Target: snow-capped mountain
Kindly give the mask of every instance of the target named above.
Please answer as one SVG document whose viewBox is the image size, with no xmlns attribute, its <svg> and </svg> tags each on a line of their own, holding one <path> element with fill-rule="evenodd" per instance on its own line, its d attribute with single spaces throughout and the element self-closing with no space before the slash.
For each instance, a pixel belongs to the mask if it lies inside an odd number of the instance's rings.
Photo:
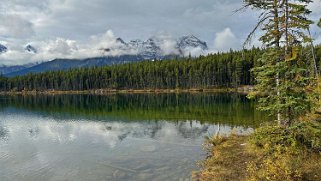
<svg viewBox="0 0 321 181">
<path fill-rule="evenodd" d="M 25 50 L 26 52 L 36 54 L 37 53 L 37 49 L 30 45 L 27 45 L 25 48 Z"/>
<path fill-rule="evenodd" d="M 116 39 L 116 43 L 113 47 L 109 47 L 101 48 L 105 52 L 120 51 L 126 54 L 127 53 L 133 55 L 133 54 L 141 56 L 145 59 L 161 59 L 165 56 L 172 55 L 177 55 L 182 56 L 194 51 L 196 48 L 196 50 L 205 52 L 208 48 L 206 42 L 199 40 L 196 36 L 190 35 L 192 36 L 184 36 L 176 40 L 171 40 L 154 37 L 147 39 L 149 40 L 143 41 L 138 39 L 136 40 L 132 40 L 127 43 L 123 39 L 119 38 Z M 169 51 L 164 49 L 167 48 L 173 49 Z M 167 46 L 173 44 L 172 48 Z"/>
<path fill-rule="evenodd" d="M 72 68 L 76 68 L 108 65 L 119 64 L 131 62 L 135 62 L 145 60 L 151 60 L 155 59 L 160 60 L 173 58 L 179 56 L 183 57 L 189 54 L 196 55 L 195 52 L 201 53 L 206 51 L 208 48 L 206 43 L 193 36 L 185 36 L 175 40 L 167 38 L 152 37 L 145 41 L 139 40 L 133 40 L 126 42 L 120 38 L 115 39 L 111 44 L 113 46 L 102 47 L 98 50 L 102 52 L 101 56 L 85 58 L 86 59 L 56 59 L 48 62 L 46 61 L 37 65 L 28 67 L 13 67 L 11 70 L 10 67 L 3 67 L 2 73 L 9 77 L 20 75 L 25 75 L 29 73 L 39 73 L 49 71 L 66 70 Z M 25 53 L 36 54 L 40 53 L 41 49 L 38 50 L 29 44 L 24 49 Z M 0 44 L 0 54 L 8 50 L 6 47 Z"/>
<path fill-rule="evenodd" d="M 126 42 L 122 38 L 117 38 L 114 43 L 109 43 L 109 47 L 102 47 L 98 50 L 101 52 L 101 56 L 114 56 L 131 55 L 140 56 L 144 59 L 162 59 L 167 56 L 172 55 L 179 56 L 183 56 L 192 53 L 193 56 L 197 51 L 199 55 L 203 53 L 208 49 L 206 42 L 202 41 L 196 37 L 192 35 L 188 36 L 184 36 L 175 40 L 176 39 L 171 39 L 159 37 L 154 37 L 150 38 L 145 41 L 139 40 L 139 39 Z M 29 44 L 24 47 L 24 51 L 27 53 L 34 54 L 41 53 L 41 49 L 38 50 L 37 48 Z M 0 44 L 0 53 L 3 53 L 9 50 L 5 46 Z M 87 51 L 92 51 L 91 49 Z"/>
<path fill-rule="evenodd" d="M 201 48 L 202 50 L 206 50 L 208 49 L 207 44 L 207 43 L 200 40 L 196 37 L 193 35 L 189 35 L 191 36 L 184 36 L 180 38 L 179 39 L 177 43 L 177 47 L 182 50 L 184 49 L 193 48 Z"/>
<path fill-rule="evenodd" d="M 132 40 L 128 43 L 126 44 L 130 47 L 136 49 L 138 49 L 142 47 L 143 41 L 138 39 L 134 40 Z"/>
<path fill-rule="evenodd" d="M 5 46 L 0 44 L 0 54 L 3 53 L 7 52 L 8 48 L 7 50 L 7 46 L 6 48 Z"/>
<path fill-rule="evenodd" d="M 141 51 L 138 53 L 140 54 L 146 59 L 159 59 L 162 55 L 163 57 L 162 52 L 160 46 L 154 39 L 151 38 L 144 42 L 143 42 Z"/>
</svg>

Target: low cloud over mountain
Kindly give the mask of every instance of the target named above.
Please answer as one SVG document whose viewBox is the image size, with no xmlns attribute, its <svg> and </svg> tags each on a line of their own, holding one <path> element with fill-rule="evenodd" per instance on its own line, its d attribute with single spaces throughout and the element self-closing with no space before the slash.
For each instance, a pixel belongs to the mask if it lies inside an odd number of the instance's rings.
<svg viewBox="0 0 321 181">
<path fill-rule="evenodd" d="M 121 38 L 117 38 L 111 30 L 109 30 L 102 34 L 92 36 L 86 41 L 81 42 L 74 40 L 59 38 L 52 40 L 35 42 L 31 42 L 24 46 L 18 47 L 10 47 L 10 43 L 6 46 L 2 45 L 0 47 L 0 59 L 5 60 L 5 64 L 17 64 L 23 60 L 28 62 L 23 62 L 25 63 L 41 61 L 49 61 L 57 58 L 80 59 L 94 57 L 111 56 L 134 55 L 138 55 L 146 59 L 162 59 L 162 57 L 169 55 L 186 56 L 190 55 L 195 56 L 207 53 L 208 48 L 206 42 L 202 41 L 193 35 L 180 37 L 181 38 L 174 38 L 169 35 L 160 35 L 154 36 L 146 40 L 141 40 L 139 39 L 126 42 Z"/>
</svg>

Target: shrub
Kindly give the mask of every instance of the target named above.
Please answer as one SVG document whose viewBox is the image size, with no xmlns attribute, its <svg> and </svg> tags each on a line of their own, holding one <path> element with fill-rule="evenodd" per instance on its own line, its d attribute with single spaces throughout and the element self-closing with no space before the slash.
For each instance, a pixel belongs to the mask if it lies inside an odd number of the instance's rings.
<svg viewBox="0 0 321 181">
<path fill-rule="evenodd" d="M 297 122 L 286 128 L 278 125 L 271 125 L 258 128 L 250 137 L 249 143 L 251 143 L 250 152 L 252 152 L 256 155 L 256 159 L 248 164 L 247 170 L 249 174 L 249 180 L 309 180 L 308 177 L 316 177 L 320 180 L 320 171 L 321 173 L 320 163 L 313 164 L 308 160 L 313 160 L 315 157 L 321 160 L 320 156 L 321 146 L 321 124 L 315 121 L 309 122 Z"/>
</svg>

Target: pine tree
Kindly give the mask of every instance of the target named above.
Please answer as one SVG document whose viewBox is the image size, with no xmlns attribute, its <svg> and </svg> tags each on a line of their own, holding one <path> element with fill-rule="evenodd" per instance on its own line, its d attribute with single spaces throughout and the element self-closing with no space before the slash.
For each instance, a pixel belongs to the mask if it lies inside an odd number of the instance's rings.
<svg viewBox="0 0 321 181">
<path fill-rule="evenodd" d="M 251 98 L 260 96 L 258 109 L 270 112 L 272 114 L 277 115 L 279 123 L 290 123 L 302 115 L 311 110 L 314 101 L 311 94 L 314 84 L 314 80 L 311 76 L 311 66 L 312 60 L 303 49 L 302 45 L 312 41 L 306 33 L 313 22 L 306 18 L 311 12 L 306 6 L 313 1 L 307 0 L 300 0 L 296 1 L 292 0 L 244 0 L 245 6 L 262 11 L 257 25 L 247 38 L 248 43 L 257 29 L 261 28 L 264 33 L 259 39 L 266 46 L 266 51 L 259 60 L 262 65 L 253 69 L 257 84 L 253 93 L 248 96 Z"/>
</svg>

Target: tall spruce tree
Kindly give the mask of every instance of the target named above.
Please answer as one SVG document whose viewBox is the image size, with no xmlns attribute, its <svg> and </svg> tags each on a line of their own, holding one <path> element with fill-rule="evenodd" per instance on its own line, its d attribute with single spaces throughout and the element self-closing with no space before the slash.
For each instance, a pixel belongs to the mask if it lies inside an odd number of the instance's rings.
<svg viewBox="0 0 321 181">
<path fill-rule="evenodd" d="M 276 115 L 279 122 L 288 124 L 312 109 L 314 100 L 313 101 L 312 90 L 314 87 L 313 70 L 311 70 L 312 59 L 311 54 L 305 53 L 302 47 L 304 43 L 308 43 L 312 41 L 307 34 L 309 27 L 313 22 L 306 18 L 311 12 L 306 6 L 313 1 L 307 0 L 244 0 L 245 6 L 261 11 L 259 20 L 255 28 L 249 35 L 246 43 L 250 41 L 256 30 L 260 28 L 265 33 L 260 37 L 260 41 L 265 45 L 266 50 L 260 59 L 261 66 L 254 68 L 253 72 L 256 78 L 256 82 L 255 91 L 248 96 L 251 97 L 260 97 L 258 109 L 270 112 L 272 114 Z"/>
</svg>

